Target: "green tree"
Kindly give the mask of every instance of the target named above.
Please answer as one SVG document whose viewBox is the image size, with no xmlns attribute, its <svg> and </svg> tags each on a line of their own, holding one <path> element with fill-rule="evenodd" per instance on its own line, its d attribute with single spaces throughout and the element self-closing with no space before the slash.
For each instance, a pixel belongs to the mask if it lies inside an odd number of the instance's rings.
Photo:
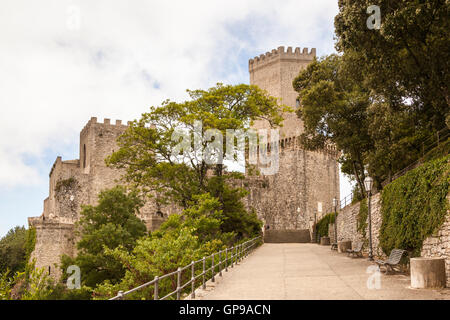
<svg viewBox="0 0 450 320">
<path fill-rule="evenodd" d="M 208 90 L 187 91 L 192 99 L 182 103 L 166 101 L 159 107 L 152 107 L 149 113 L 144 113 L 139 121 L 135 121 L 118 141 L 120 148 L 107 159 L 107 165 L 126 169 L 125 181 L 135 184 L 140 190 L 148 193 L 157 192 L 159 196 L 157 200 L 161 202 L 165 200 L 177 203 L 186 209 L 194 195 L 207 192 L 208 179 L 211 175 L 222 176 L 225 168 L 223 158 L 217 159 L 216 164 L 208 164 L 202 156 L 211 141 L 202 138 L 207 129 L 215 129 L 221 132 L 225 138 L 227 128 L 245 131 L 249 129 L 251 122 L 257 119 L 265 119 L 274 125 L 280 124 L 282 119 L 279 112 L 282 108 L 278 106 L 277 100 L 255 86 L 241 85 L 232 86 L 219 84 Z M 180 130 L 187 132 L 194 139 L 199 139 L 200 144 L 191 150 L 177 150 L 178 140 L 171 137 Z M 201 121 L 202 127 L 197 131 L 196 121 Z M 224 151 L 227 139 L 223 139 Z"/>
<path fill-rule="evenodd" d="M 106 161 L 109 166 L 126 170 L 125 181 L 149 196 L 155 196 L 158 203 L 175 203 L 184 208 L 189 208 L 197 195 L 208 193 L 219 199 L 225 219 L 222 227 L 224 231 L 238 229 L 237 236 L 245 236 L 259 228 L 259 222 L 254 215 L 249 215 L 239 202 L 245 194 L 242 190 L 232 188 L 233 182 L 242 178 L 242 174 L 227 172 L 222 152 L 211 152 L 215 161 L 208 162 L 204 156 L 214 139 L 202 139 L 209 128 L 213 129 L 225 136 L 228 129 L 240 130 L 245 134 L 254 120 L 264 119 L 274 126 L 280 125 L 282 120 L 281 111 L 288 109 L 279 105 L 277 100 L 258 87 L 241 84 L 235 86 L 219 84 L 207 90 L 188 91 L 191 100 L 180 103 L 166 101 L 160 106 L 151 108 L 150 112 L 143 114 L 141 119 L 134 122 L 118 140 L 120 149 L 111 155 Z M 178 138 L 172 138 L 181 131 L 188 134 L 192 140 L 180 150 Z M 227 150 L 225 137 L 221 143 L 223 153 Z M 235 154 L 235 160 L 240 156 Z M 201 121 L 201 128 L 197 125 Z M 198 145 L 194 141 L 199 141 Z"/>
<path fill-rule="evenodd" d="M 106 281 L 97 287 L 94 294 L 98 298 L 106 298 L 116 295 L 119 290 L 128 290 L 153 280 L 155 276 L 159 276 L 170 273 L 194 261 L 224 248 L 225 243 L 230 243 L 233 233 L 222 233 L 220 229 L 223 220 L 220 201 L 208 194 L 196 196 L 196 204 L 189 208 L 184 210 L 182 214 L 173 214 L 162 224 L 161 228 L 150 235 L 139 240 L 132 252 L 122 247 L 105 251 L 110 255 L 121 262 L 126 270 L 126 274 L 121 282 L 116 284 Z M 176 289 L 176 277 L 168 277 L 160 283 L 159 292 L 160 297 Z M 153 287 L 149 287 L 143 290 L 139 290 L 129 297 L 133 299 L 152 299 Z M 183 283 L 190 277 L 189 272 L 185 272 L 182 279 Z"/>
<path fill-rule="evenodd" d="M 378 95 L 395 103 L 394 105 L 402 105 L 405 98 L 409 100 L 409 112 L 415 114 L 417 129 L 435 131 L 444 128 L 446 115 L 448 116 L 450 103 L 449 95 L 450 71 L 450 58 L 449 54 L 450 42 L 450 21 L 448 17 L 450 6 L 449 2 L 444 0 L 430 0 L 426 1 L 412 0 L 400 0 L 396 1 L 386 0 L 339 0 L 339 13 L 335 19 L 335 28 L 337 39 L 336 49 L 344 54 L 351 53 L 357 56 L 360 73 L 365 75 L 365 81 L 368 87 Z M 381 10 L 381 29 L 373 30 L 367 28 L 366 22 L 369 16 L 366 11 L 370 5 L 378 5 Z"/>
<path fill-rule="evenodd" d="M 17 272 L 25 270 L 26 260 L 27 255 L 25 246 L 27 238 L 27 230 L 22 226 L 17 226 L 9 231 L 0 241 L 0 274 L 5 273 L 8 269 L 13 276 Z"/>
<path fill-rule="evenodd" d="M 111 189 L 103 191 L 99 194 L 98 206 L 84 206 L 81 213 L 81 217 L 76 225 L 78 230 L 77 233 L 80 238 L 77 244 L 78 253 L 76 257 L 72 258 L 65 255 L 62 258 L 62 267 L 64 271 L 70 265 L 76 265 L 80 267 L 82 284 L 88 287 L 94 288 L 98 284 L 107 279 L 114 283 L 120 281 L 124 274 L 124 269 L 120 262 L 110 256 L 105 254 L 105 249 L 113 249 L 121 246 L 126 250 L 131 251 L 136 243 L 137 239 L 145 235 L 146 231 L 145 225 L 136 215 L 141 207 L 143 202 L 136 192 L 128 192 L 123 186 L 117 186 Z"/>
<path fill-rule="evenodd" d="M 369 91 L 363 86 L 353 67 L 352 56 L 342 57 L 334 54 L 312 62 L 306 67 L 293 82 L 293 86 L 298 93 L 301 101 L 301 108 L 298 109 L 297 114 L 304 122 L 305 130 L 301 138 L 305 148 L 312 150 L 322 148 L 329 142 L 335 143 L 338 149 L 342 151 L 341 162 L 343 172 L 355 178 L 362 191 L 365 175 L 364 171 L 365 165 L 365 154 L 374 146 L 368 132 L 369 120 L 367 116 L 367 110 L 371 103 Z"/>
</svg>

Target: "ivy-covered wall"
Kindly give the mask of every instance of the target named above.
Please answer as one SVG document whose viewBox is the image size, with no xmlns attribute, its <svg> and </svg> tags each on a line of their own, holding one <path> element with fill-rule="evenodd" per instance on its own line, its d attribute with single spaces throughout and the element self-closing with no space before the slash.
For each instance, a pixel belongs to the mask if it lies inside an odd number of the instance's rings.
<svg viewBox="0 0 450 320">
<path fill-rule="evenodd" d="M 317 236 L 320 237 L 329 236 L 329 224 L 335 223 L 334 222 L 334 213 L 329 213 L 325 215 L 316 223 L 316 224 L 315 228 Z"/>
<path fill-rule="evenodd" d="M 381 192 L 372 196 L 371 203 L 373 249 L 375 256 L 386 257 L 393 248 L 400 248 L 409 250 L 412 256 L 444 257 L 446 260 L 448 281 L 450 286 L 450 207 L 449 203 L 450 195 L 449 191 L 450 177 L 450 155 L 430 161 L 400 177 L 390 184 Z M 337 218 L 338 240 L 351 240 L 353 244 L 361 241 L 365 243 L 364 252 L 367 252 L 368 237 L 367 202 L 363 200 L 341 210 Z"/>
<path fill-rule="evenodd" d="M 450 178 L 449 174 L 450 170 L 450 155 L 442 158 L 428 162 L 397 179 L 385 187 L 382 193 L 381 205 L 382 223 L 380 231 L 380 246 L 386 254 L 395 248 L 400 248 L 408 250 L 415 256 L 419 256 L 424 240 L 440 228 L 445 220 L 448 208 L 447 195 L 449 192 Z"/>
</svg>

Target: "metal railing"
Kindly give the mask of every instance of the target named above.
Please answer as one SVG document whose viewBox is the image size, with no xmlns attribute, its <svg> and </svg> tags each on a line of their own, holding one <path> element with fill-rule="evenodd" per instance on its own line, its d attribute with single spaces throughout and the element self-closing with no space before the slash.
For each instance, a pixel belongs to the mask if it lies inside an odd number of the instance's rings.
<svg viewBox="0 0 450 320">
<path fill-rule="evenodd" d="M 183 291 L 190 285 L 190 296 L 195 299 L 195 290 L 201 286 L 204 290 L 206 287 L 206 282 L 210 280 L 214 283 L 216 275 L 222 277 L 222 271 L 227 272 L 229 267 L 231 268 L 243 259 L 248 256 L 251 251 L 255 248 L 262 236 L 259 236 L 238 245 L 220 251 L 196 261 L 192 261 L 191 263 L 172 272 L 161 276 L 157 276 L 151 281 L 125 292 L 119 291 L 117 295 L 109 300 L 122 300 L 129 294 L 153 285 L 153 300 L 163 300 L 176 295 L 176 300 L 180 300 Z M 176 289 L 162 297 L 159 296 L 160 282 L 165 279 L 176 276 Z M 190 280 L 183 284 L 182 283 L 183 272 L 190 271 Z M 196 264 L 202 265 L 202 272 L 196 275 Z M 207 260 L 211 264 L 208 268 L 207 266 Z M 209 272 L 211 277 L 207 278 Z"/>
</svg>

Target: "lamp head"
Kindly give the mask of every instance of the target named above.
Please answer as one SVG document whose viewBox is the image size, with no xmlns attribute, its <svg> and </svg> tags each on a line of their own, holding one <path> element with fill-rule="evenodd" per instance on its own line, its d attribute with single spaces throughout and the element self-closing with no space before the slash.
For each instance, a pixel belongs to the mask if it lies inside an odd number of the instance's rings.
<svg viewBox="0 0 450 320">
<path fill-rule="evenodd" d="M 333 205 L 335 208 L 338 204 L 338 199 L 337 198 L 333 198 Z"/>
<path fill-rule="evenodd" d="M 370 192 L 372 190 L 373 184 L 373 179 L 369 176 L 367 176 L 364 181 L 364 185 L 366 190 L 366 192 Z"/>
</svg>

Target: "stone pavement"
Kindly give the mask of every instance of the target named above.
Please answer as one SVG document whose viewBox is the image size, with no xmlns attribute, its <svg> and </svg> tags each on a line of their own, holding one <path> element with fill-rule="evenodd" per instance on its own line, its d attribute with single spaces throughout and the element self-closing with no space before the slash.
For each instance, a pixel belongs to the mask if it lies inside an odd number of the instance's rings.
<svg viewBox="0 0 450 320">
<path fill-rule="evenodd" d="M 223 277 L 216 276 L 216 283 L 208 282 L 206 290 L 198 289 L 196 293 L 196 300 L 319 300 L 337 299 L 341 300 L 384 299 L 425 299 L 450 300 L 450 289 L 410 289 L 410 277 L 402 274 L 388 275 L 381 274 L 380 289 L 369 289 L 367 283 L 372 272 L 367 273 L 367 269 L 373 264 L 363 258 L 352 259 L 343 254 L 330 250 L 330 246 L 320 246 L 316 244 L 264 244 L 233 268 L 229 268 L 227 272 L 223 271 Z"/>
</svg>

